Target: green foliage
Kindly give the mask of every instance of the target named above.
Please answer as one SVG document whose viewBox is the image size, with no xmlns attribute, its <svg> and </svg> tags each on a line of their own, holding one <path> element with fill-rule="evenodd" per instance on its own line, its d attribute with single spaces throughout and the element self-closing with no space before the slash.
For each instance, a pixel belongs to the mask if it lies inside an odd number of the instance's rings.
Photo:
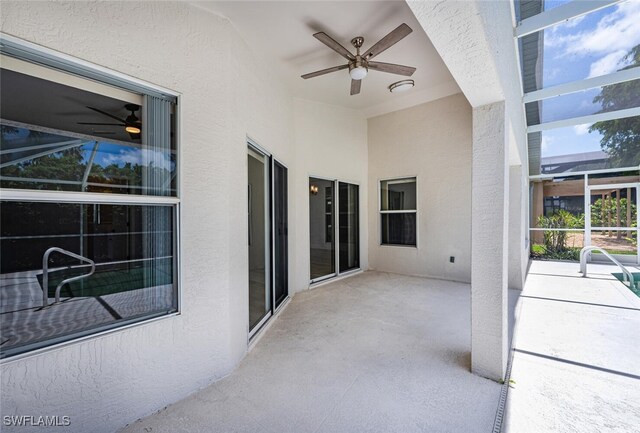
<svg viewBox="0 0 640 433">
<path fill-rule="evenodd" d="M 567 237 L 570 232 L 566 231 L 550 230 L 543 231 L 544 239 L 543 245 L 533 244 L 531 248 L 531 257 L 538 258 L 560 260 L 578 260 L 580 248 L 567 247 Z M 540 216 L 538 219 L 538 226 L 551 229 L 579 229 L 584 227 L 584 214 L 574 215 L 564 210 L 559 210 L 548 216 Z"/>
<path fill-rule="evenodd" d="M 609 156 L 612 165 L 619 167 L 635 166 L 640 164 L 640 116 L 597 122 L 590 127 L 589 132 L 596 131 L 602 133 L 601 147 Z M 599 113 L 614 111 L 638 106 L 640 97 L 640 80 L 632 80 L 603 87 L 602 91 L 592 101 L 603 106 Z M 622 69 L 628 69 L 634 67 L 640 67 L 640 45 L 636 45 L 627 55 L 625 59 L 631 64 Z"/>
<path fill-rule="evenodd" d="M 564 210 L 559 210 L 548 216 L 540 216 L 538 219 L 538 226 L 551 229 L 567 229 L 584 227 L 584 215 L 576 216 Z M 567 250 L 566 242 L 568 233 L 567 231 L 549 230 L 544 232 L 544 246 L 548 254 L 560 254 Z"/>
<path fill-rule="evenodd" d="M 613 225 L 616 225 L 617 218 L 616 199 L 604 200 L 600 198 L 591 205 L 591 225 L 596 227 L 609 226 L 609 220 L 611 220 Z M 627 198 L 620 198 L 620 226 L 625 227 L 635 227 L 636 224 L 637 208 L 636 204 L 631 203 L 631 226 L 627 221 Z"/>
<path fill-rule="evenodd" d="M 571 261 L 579 261 L 580 248 L 568 247 L 563 251 L 559 252 L 551 252 L 547 251 L 544 245 L 533 244 L 531 248 L 531 258 L 536 259 L 556 260 Z"/>
<path fill-rule="evenodd" d="M 591 227 L 602 227 L 617 226 L 617 204 L 615 199 L 602 200 L 600 197 L 591 206 Z M 627 198 L 620 198 L 620 223 L 619 227 L 637 227 L 637 206 L 632 203 L 631 206 L 631 217 L 629 223 L 627 220 Z M 634 244 L 637 242 L 637 236 L 634 231 L 632 234 L 632 240 Z"/>
<path fill-rule="evenodd" d="M 42 157 L 30 160 L 17 164 L 4 167 L 1 172 L 3 177 L 40 179 L 77 180 L 82 178 L 86 165 L 82 163 L 83 157 L 82 149 L 76 147 Z M 24 188 L 25 182 L 8 180 L 2 182 L 2 187 L 20 187 Z M 32 188 L 38 188 L 39 182 L 34 181 L 33 185 L 27 184 Z"/>
</svg>

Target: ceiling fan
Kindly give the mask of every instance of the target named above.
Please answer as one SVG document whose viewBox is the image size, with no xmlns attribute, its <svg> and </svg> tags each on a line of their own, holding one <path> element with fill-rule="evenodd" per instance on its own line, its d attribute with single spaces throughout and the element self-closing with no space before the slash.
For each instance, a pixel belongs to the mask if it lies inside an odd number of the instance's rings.
<svg viewBox="0 0 640 433">
<path fill-rule="evenodd" d="M 132 112 L 124 119 L 96 108 L 88 106 L 86 108 L 121 122 L 119 123 L 107 123 L 85 122 L 77 122 L 77 124 L 86 125 L 97 125 L 124 126 L 126 131 L 132 139 L 140 139 L 141 135 L 142 123 L 135 114 L 140 109 L 139 105 L 130 103 L 125 105 L 126 110 Z"/>
<path fill-rule="evenodd" d="M 360 93 L 361 85 L 361 80 L 366 77 L 369 69 L 377 71 L 384 72 L 406 76 L 411 76 L 417 68 L 401 65 L 372 61 L 370 60 L 401 40 L 413 31 L 407 24 L 403 23 L 384 37 L 370 48 L 364 54 L 360 54 L 360 49 L 364 42 L 364 38 L 361 36 L 356 37 L 351 40 L 352 45 L 356 48 L 356 54 L 354 55 L 340 44 L 323 32 L 315 33 L 313 36 L 326 45 L 348 60 L 348 64 L 333 67 L 302 75 L 302 79 L 307 79 L 348 68 L 351 79 L 351 88 L 350 95 L 355 95 Z"/>
</svg>

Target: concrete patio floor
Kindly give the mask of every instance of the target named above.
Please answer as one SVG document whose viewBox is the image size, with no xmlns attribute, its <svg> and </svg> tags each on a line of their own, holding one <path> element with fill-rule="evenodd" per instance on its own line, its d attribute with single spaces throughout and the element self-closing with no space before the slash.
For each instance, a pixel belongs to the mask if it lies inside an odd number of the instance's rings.
<svg viewBox="0 0 640 433">
<path fill-rule="evenodd" d="M 376 272 L 365 272 L 297 295 L 232 374 L 189 397 L 125 428 L 123 432 L 435 432 L 493 432 L 501 385 L 470 373 L 470 286 L 466 284 Z M 502 433 L 589 432 L 623 432 L 640 431 L 640 299 L 610 275 L 618 269 L 605 265 L 589 265 L 589 278 L 581 278 L 576 263 L 533 262 L 523 293 L 510 290 L 511 321 L 516 323 L 510 386 Z"/>
<path fill-rule="evenodd" d="M 514 433 L 574 432 L 579 433 L 640 432 L 640 299 L 610 274 L 620 270 L 614 266 L 592 264 L 588 266 L 588 278 L 580 278 L 578 263 L 545 262 L 533 261 L 525 288 L 521 294 L 516 316 L 516 329 L 511 377 L 515 382 L 509 390 L 503 432 Z M 632 272 L 638 272 L 637 268 L 629 267 Z"/>
<path fill-rule="evenodd" d="M 291 302 L 232 374 L 187 398 L 125 428 L 123 432 L 244 432 L 351 432 L 492 432 L 501 388 L 501 384 L 470 374 L 470 286 L 466 284 L 376 272 L 366 272 L 295 295 Z"/>
</svg>

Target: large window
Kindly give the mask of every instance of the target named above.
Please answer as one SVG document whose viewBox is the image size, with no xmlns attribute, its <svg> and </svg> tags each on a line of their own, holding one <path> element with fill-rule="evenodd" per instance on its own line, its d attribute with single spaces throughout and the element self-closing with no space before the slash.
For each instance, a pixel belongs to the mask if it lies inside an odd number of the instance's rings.
<svg viewBox="0 0 640 433">
<path fill-rule="evenodd" d="M 76 68 L 70 63 L 56 70 L 49 55 L 31 52 L 23 58 L 7 43 L 2 52 L 0 115 L 1 132 L 0 141 L 0 301 L 0 357 L 5 358 L 109 329 L 177 312 L 178 306 L 177 232 L 179 209 L 177 190 L 177 144 L 175 130 L 176 97 L 160 92 L 148 91 L 140 84 L 115 85 L 103 72 Z"/>
<path fill-rule="evenodd" d="M 417 246 L 417 183 L 415 177 L 380 180 L 380 203 L 381 225 L 381 245 L 387 245 L 410 246 Z"/>
</svg>

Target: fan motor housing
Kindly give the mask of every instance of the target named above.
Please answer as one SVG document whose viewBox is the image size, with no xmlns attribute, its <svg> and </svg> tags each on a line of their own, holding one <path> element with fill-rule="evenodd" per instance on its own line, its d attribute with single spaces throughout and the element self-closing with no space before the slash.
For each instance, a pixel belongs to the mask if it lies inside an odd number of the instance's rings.
<svg viewBox="0 0 640 433">
<path fill-rule="evenodd" d="M 349 71 L 359 67 L 362 67 L 368 70 L 368 62 L 365 60 L 359 55 L 356 55 L 356 60 L 349 62 Z"/>
<path fill-rule="evenodd" d="M 351 40 L 352 45 L 357 49 L 361 48 L 364 42 L 364 38 L 361 36 L 357 36 Z"/>
</svg>

